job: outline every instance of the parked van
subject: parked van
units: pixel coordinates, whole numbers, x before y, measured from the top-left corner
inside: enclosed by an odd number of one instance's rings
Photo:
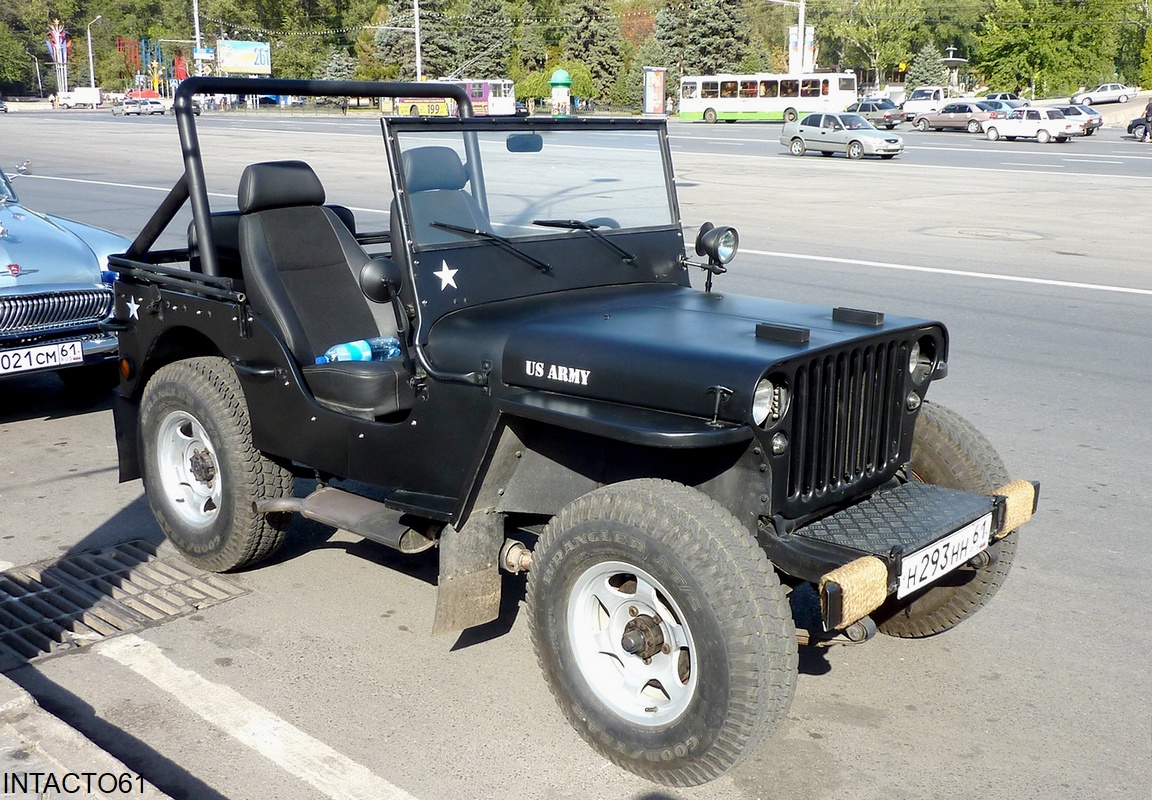
[[[78,87],[70,91],[60,93],[58,101],[60,107],[68,109],[79,107],[89,107],[95,109],[103,102],[102,90],[98,87]]]
[[[937,86],[923,86],[915,89],[907,96],[901,107],[905,121],[912,121],[918,114],[937,111],[951,95],[950,90],[945,87]]]

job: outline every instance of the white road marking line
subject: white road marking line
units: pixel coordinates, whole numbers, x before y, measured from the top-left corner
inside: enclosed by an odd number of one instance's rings
[[[1152,289],[1145,289],[1025,277],[940,268],[936,268],[854,259],[760,250],[742,249],[743,253],[792,259],[864,266],[887,269],[993,280],[1107,292],[1152,296]]]
[[[1011,162],[1001,162],[1003,166],[1018,166],[1032,168],[1038,166],[1042,166],[1033,163]],[[1053,164],[1045,164],[1044,167],[1049,168],[1062,169],[1063,165]]]
[[[22,180],[34,179],[95,185],[163,192],[167,193],[171,189],[167,188],[134,184],[127,184],[93,180],[52,176],[30,175],[24,175]],[[353,211],[369,213],[386,214],[391,213],[385,209],[349,206],[348,208]],[[236,200],[235,194],[209,192],[208,196]]]
[[[1077,158],[1065,158],[1064,161],[1070,162],[1085,163],[1108,164],[1122,164],[1126,162],[1118,160],[1089,159]]]
[[[209,723],[227,733],[328,797],[340,800],[416,800],[414,796],[380,778],[369,770],[251,701],[229,687],[209,681],[193,671],[180,667],[167,658],[158,646],[135,635],[129,634],[95,645],[93,651],[129,668],[172,696]]]

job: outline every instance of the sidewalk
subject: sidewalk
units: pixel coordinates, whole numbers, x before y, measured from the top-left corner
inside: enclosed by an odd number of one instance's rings
[[[0,673],[0,795],[2,799],[54,797],[141,798],[164,800],[168,797],[74,729],[40,707],[31,695],[4,675]]]

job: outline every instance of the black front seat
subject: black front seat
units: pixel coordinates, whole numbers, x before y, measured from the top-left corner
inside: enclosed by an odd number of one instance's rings
[[[332,345],[376,336],[379,331],[355,276],[370,259],[335,212],[324,207],[325,191],[311,167],[300,160],[252,164],[245,168],[239,184],[238,205],[241,214],[239,236],[244,280],[254,311],[281,332],[316,400],[328,408],[372,419],[411,408],[414,396],[401,360],[315,364],[315,359]]]

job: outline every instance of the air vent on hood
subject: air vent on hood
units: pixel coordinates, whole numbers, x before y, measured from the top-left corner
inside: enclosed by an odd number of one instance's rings
[[[881,312],[841,307],[833,308],[833,319],[834,321],[871,327],[878,327],[884,324],[884,314]]]
[[[778,324],[766,323],[758,323],[756,327],[756,337],[760,339],[798,345],[807,344],[810,338],[810,332],[808,328]]]

